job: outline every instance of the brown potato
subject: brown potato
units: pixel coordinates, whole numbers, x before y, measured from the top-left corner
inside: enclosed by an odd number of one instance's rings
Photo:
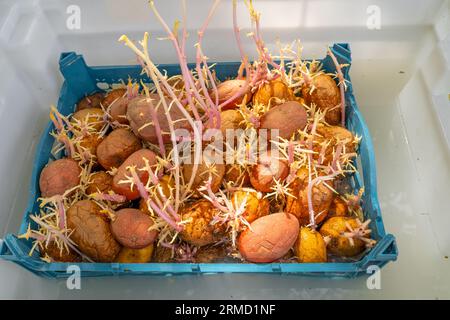
[[[277,138],[269,130],[279,130],[278,136],[285,139],[289,139],[300,130],[304,129],[307,123],[307,116],[306,109],[299,103],[295,101],[289,101],[272,108],[261,116],[259,130],[264,129],[268,130],[266,135],[272,139]]]
[[[295,248],[295,253],[297,257],[299,262],[304,263],[316,263],[327,262],[326,244],[322,236],[319,232],[312,229],[308,227],[301,227],[299,236],[294,248]]]
[[[293,101],[297,99],[296,98],[292,90],[280,79],[275,79],[277,80],[272,80],[264,84],[257,89],[253,96],[253,104],[259,103],[264,105],[268,105],[275,106],[275,105],[289,101]]]
[[[198,248],[194,256],[195,263],[211,263],[223,261],[227,254],[224,246],[218,245],[208,245],[210,246],[205,246]]]
[[[153,105],[158,121],[161,130],[164,143],[170,142],[169,124],[167,119],[165,110],[163,104],[159,102],[160,100],[158,95],[152,95],[150,102],[146,97],[140,96],[133,99],[129,102],[127,110],[127,117],[134,134],[144,140],[154,144],[158,144],[158,137],[151,114],[151,105]],[[188,123],[184,116],[177,106],[174,103],[170,108],[170,116],[175,130],[188,127]],[[171,101],[167,100],[168,107]]]
[[[240,165],[236,164],[231,165],[231,164],[227,165],[226,164],[224,179],[227,182],[232,182],[232,185],[235,186],[242,187],[246,187],[250,186],[250,175],[248,170],[247,169],[243,169]]]
[[[209,162],[205,157],[197,167],[193,184],[191,188],[192,190],[196,190],[200,187],[204,185],[211,175],[212,180],[211,184],[211,188],[213,192],[217,192],[222,182],[223,178],[225,174],[225,164],[214,164],[213,159]],[[187,184],[190,180],[192,176],[194,168],[194,156],[192,153],[192,163],[190,164],[187,163],[182,166],[182,172],[185,184]],[[199,197],[200,193],[196,191],[194,194],[195,197]]]
[[[184,229],[180,233],[181,240],[182,239],[190,244],[197,246],[203,246],[214,243],[219,240],[224,236],[225,226],[219,223],[212,225],[211,223],[214,216],[218,214],[218,210],[207,200],[199,200],[194,203],[186,205],[181,211],[181,216],[183,221],[189,221],[184,225]]]
[[[175,260],[173,256],[173,252],[172,249],[161,245],[159,245],[155,248],[153,256],[152,261],[156,263],[165,263],[174,262]]]
[[[116,121],[122,124],[129,124],[126,114],[128,106],[127,90],[123,88],[118,88],[120,89],[115,89],[109,92],[106,96],[103,101],[103,105],[105,108],[109,108],[109,113],[111,117],[113,122]]]
[[[231,201],[235,210],[239,210],[242,205],[244,205],[243,217],[250,223],[261,217],[269,214],[270,205],[268,199],[263,197],[263,195],[259,192],[254,191],[250,191],[238,190],[233,193],[231,197]]]
[[[158,230],[148,230],[153,226],[154,222],[148,215],[137,209],[129,208],[125,208],[116,212],[116,217],[111,223],[111,231],[117,241],[125,247],[133,249],[141,249],[149,245],[154,242],[158,235]]]
[[[251,228],[247,229],[241,233],[238,239],[238,245],[239,251],[244,259],[251,262],[264,263],[272,262],[284,256],[291,248],[297,239],[299,232],[299,224],[297,219],[291,214],[281,212],[261,217],[251,224]]]
[[[87,149],[91,155],[95,156],[97,152],[97,148],[99,144],[103,141],[103,137],[100,137],[99,134],[93,133],[88,135],[87,135],[82,138],[79,144],[81,147]]]
[[[291,194],[297,198],[294,198],[288,195],[286,203],[285,211],[295,215],[299,220],[300,225],[303,226],[310,224],[309,210],[307,197],[308,193],[308,168],[302,168],[298,170],[296,179],[290,184]],[[326,219],[333,197],[333,192],[323,183],[312,186],[312,204],[315,214],[315,223],[318,224]],[[332,187],[332,181],[328,182]]]
[[[106,172],[104,171],[100,171],[92,174],[89,179],[88,186],[86,189],[86,194],[91,194],[99,192],[100,193],[106,193],[106,194],[112,191],[112,187],[113,177]]]
[[[219,84],[217,87],[219,99],[219,105],[225,102],[231,98],[245,86],[246,81],[241,79],[230,79],[232,80],[227,80]],[[242,95],[231,101],[222,107],[222,110],[233,109],[243,102],[244,97],[248,103],[252,97],[251,89],[249,85],[247,91]],[[212,98],[215,99],[214,92],[210,93]]]
[[[101,103],[104,97],[103,93],[94,93],[94,94],[87,96],[83,98],[77,103],[76,110],[77,111],[89,108],[101,108]]]
[[[137,175],[143,184],[146,184],[149,178],[148,172],[138,170],[145,167],[145,159],[148,160],[149,165],[152,166],[156,164],[156,154],[152,151],[148,149],[140,149],[129,156],[119,167],[116,174],[113,179],[113,190],[117,193],[125,196],[129,200],[134,200],[139,198],[140,194],[137,187],[134,185],[132,189],[130,183],[123,184],[119,182],[125,179],[127,175],[130,175],[129,171],[126,167],[135,166],[136,171]]]
[[[109,218],[100,212],[101,208],[94,202],[89,200],[81,200],[72,205],[67,212],[67,227],[73,231],[70,237],[78,246],[81,251],[93,260],[97,262],[113,262],[120,250],[120,246],[114,238],[110,230]]]
[[[74,119],[83,124],[87,124],[89,125],[94,129],[98,131],[101,130],[105,123],[104,120],[104,113],[102,109],[100,108],[90,108],[86,109],[83,109],[76,112],[72,115],[72,122],[75,123]]]
[[[132,133],[126,129],[120,128],[113,131],[98,145],[97,150],[97,157],[98,161],[102,167],[108,170],[112,168],[117,168],[133,153],[141,148],[141,143],[139,139]]]
[[[343,236],[343,233],[349,231],[346,225],[347,222],[352,228],[358,227],[357,219],[349,217],[332,217],[325,222],[320,229],[320,233],[321,233],[323,237],[330,237],[331,239],[327,246],[329,252],[339,256],[350,257],[357,255],[365,250],[365,243],[361,240],[357,238],[353,238],[354,244],[352,245],[350,241],[347,237]]]
[[[330,75],[324,74],[322,73],[312,78],[312,82],[310,86],[305,85],[302,89],[302,95],[305,100],[306,104],[311,105],[309,104],[314,103],[320,111],[327,111],[325,118],[326,122],[331,125],[336,125],[340,124],[341,118],[341,111],[340,104],[341,100],[339,88],[336,83]],[[311,93],[311,87],[315,87],[314,88]]]
[[[163,195],[168,199],[172,196],[173,196],[173,190],[175,183],[173,179],[170,176],[166,175],[160,179],[159,185],[161,186]],[[147,203],[142,197],[139,202],[139,210],[147,214],[150,214]],[[157,197],[163,204],[164,202],[162,198],[158,192]],[[151,196],[150,198],[154,201],[156,201],[155,197]]]
[[[68,190],[77,186],[80,182],[81,169],[76,161],[72,159],[64,158],[49,163],[45,166],[40,175],[39,184],[42,198],[51,197],[55,195],[63,195]]]
[[[119,253],[115,260],[115,262],[122,263],[146,263],[150,262],[153,254],[154,249],[154,245],[153,243],[141,249],[134,249],[123,247]]]
[[[54,241],[50,241],[48,244],[44,241],[43,248],[41,248],[41,256],[44,257],[47,255],[54,261],[57,262],[64,262],[62,263],[71,262],[81,262],[81,257],[75,252],[71,249],[67,250],[64,246],[62,249],[62,251]]]
[[[346,203],[341,197],[335,196],[330,206],[329,210],[328,217],[339,216],[348,216],[350,212]]]
[[[257,190],[263,192],[271,192],[272,188],[275,184],[275,180],[283,181],[287,177],[289,173],[289,169],[288,164],[286,161],[272,157],[270,150],[265,153],[259,156],[257,164],[253,166],[250,172],[250,181],[253,187]]]
[[[226,130],[229,129],[245,129],[245,124],[243,123],[244,119],[241,113],[237,110],[236,110],[230,109],[232,110],[227,110],[223,111],[220,113],[221,117],[221,124],[220,128],[225,138]]]

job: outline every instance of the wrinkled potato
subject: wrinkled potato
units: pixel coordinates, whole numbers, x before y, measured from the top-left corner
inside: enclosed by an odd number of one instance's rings
[[[49,163],[45,166],[40,175],[39,184],[42,198],[51,197],[57,195],[63,195],[68,190],[77,186],[80,182],[81,169],[76,161],[72,159],[64,158]]]
[[[255,220],[261,217],[269,214],[270,205],[268,199],[263,197],[263,195],[259,192],[253,191],[255,192],[250,191],[238,190],[233,193],[231,197],[231,201],[234,209],[239,210],[243,204],[244,208],[244,211],[242,215],[247,221],[247,222],[251,223]]]
[[[118,88],[120,89],[115,89],[109,92],[106,96],[103,101],[103,107],[109,109],[109,113],[113,122],[116,121],[121,124],[128,124],[128,120],[126,116],[128,106],[127,89],[123,88]]]
[[[349,210],[347,204],[342,198],[337,196],[333,200],[330,206],[329,210],[328,217],[339,216],[348,216],[349,214]]]
[[[242,187],[246,187],[250,186],[250,176],[249,171],[236,164],[233,165],[231,164],[227,165],[226,164],[225,171],[224,180],[227,182],[232,182],[232,185],[235,186]]]
[[[101,108],[101,103],[104,97],[105,96],[101,93],[94,93],[94,94],[87,96],[83,98],[77,103],[76,110],[77,111],[90,108]]]
[[[281,212],[279,213],[271,214],[260,218],[251,223],[251,227],[243,231],[238,238],[238,248],[240,253],[245,260],[258,263],[267,263],[272,262],[285,256],[294,244],[297,239],[299,232],[299,224],[297,219],[292,214]]]
[[[305,85],[302,89],[302,96],[305,100],[306,104],[311,105],[309,104],[314,103],[320,111],[326,111],[325,120],[329,125],[338,125],[341,121],[341,109],[340,104],[341,100],[339,88],[336,83],[330,75],[324,74],[322,73],[312,78],[312,82],[309,86]],[[314,88],[311,93],[311,87],[315,87]]]
[[[283,181],[287,177],[289,173],[289,169],[288,164],[286,161],[272,157],[270,150],[265,153],[259,156],[257,164],[253,166],[250,172],[250,181],[253,187],[257,190],[263,192],[269,192],[273,191],[272,188],[275,184],[275,180]]]
[[[67,211],[66,215],[67,219],[67,227],[72,230],[71,238],[78,246],[81,251],[93,260],[97,262],[113,262],[120,250],[120,246],[113,236],[110,229],[109,218],[100,212],[101,208],[94,202],[89,200],[81,200],[72,205]]]
[[[301,226],[309,225],[310,221],[308,202],[307,198],[308,192],[308,168],[302,168],[298,170],[296,179],[290,185],[292,195],[296,197],[287,196],[285,211],[295,215],[299,220]],[[323,182],[312,187],[312,206],[315,213],[315,223],[318,224],[326,219],[333,197],[333,193]],[[327,182],[332,186],[332,181]]]
[[[99,192],[100,193],[104,193],[106,194],[112,191],[112,187],[113,177],[106,172],[104,171],[100,171],[92,174],[89,178],[88,186],[86,189],[86,194],[91,194]]]
[[[79,144],[82,148],[86,149],[93,157],[97,154],[97,148],[99,144],[103,141],[103,139],[99,134],[93,133],[88,135],[87,135],[82,138]]]
[[[307,116],[306,109],[299,103],[295,101],[289,101],[272,108],[261,116],[259,130],[264,129],[268,130],[267,136],[274,140],[277,137],[271,134],[270,130],[279,130],[278,136],[285,139],[289,139],[300,130],[304,129],[307,123]]]
[[[174,181],[170,176],[166,175],[159,180],[159,184],[161,187],[163,195],[168,199],[173,196],[173,190],[175,182]],[[139,202],[139,210],[140,210],[145,213],[150,215],[150,211],[149,211],[147,203],[142,197]],[[164,202],[162,198],[158,192],[157,197],[163,204]],[[154,201],[156,201],[157,200],[151,197],[153,196],[149,197]]]
[[[160,100],[159,96],[153,93],[149,101],[146,97],[140,96],[133,99],[129,102],[127,110],[127,117],[134,134],[144,140],[154,144],[158,144],[158,138],[157,133],[151,113],[151,105],[154,108],[161,131],[164,143],[169,143],[170,141],[169,125],[164,107]],[[174,130],[188,127],[188,123],[185,117],[178,107],[174,103],[170,108],[170,114]],[[166,99],[168,107],[170,106],[170,101]]]
[[[226,110],[221,112],[220,114],[221,118],[221,122],[220,129],[222,132],[223,138],[226,142],[226,138],[227,130],[245,129],[245,125],[243,116],[242,115],[238,110],[230,109],[231,110]]]
[[[277,80],[272,80],[260,86],[253,96],[253,104],[259,103],[264,105],[268,105],[275,106],[275,105],[289,101],[295,101],[296,99],[292,90],[280,79],[275,79]]]
[[[156,164],[156,154],[152,151],[148,149],[140,149],[129,156],[119,167],[113,179],[113,190],[117,193],[125,196],[129,200],[134,200],[139,198],[140,194],[137,187],[134,185],[132,189],[130,183],[120,183],[120,181],[125,180],[127,175],[130,175],[129,169],[128,171],[126,167],[135,166],[136,173],[139,178],[144,185],[146,184],[149,178],[149,175],[147,171],[142,171],[138,170],[145,167],[145,159],[148,160],[149,165],[152,166]]]
[[[174,258],[172,249],[161,245],[159,245],[155,248],[153,256],[152,261],[156,263],[168,263],[173,262],[176,260]]]
[[[133,249],[141,249],[149,245],[154,242],[158,235],[158,230],[148,230],[153,226],[154,222],[148,215],[137,209],[131,208],[125,208],[116,212],[116,217],[111,223],[111,231],[116,240],[125,247]]]
[[[219,223],[212,225],[211,223],[214,216],[218,214],[218,210],[207,200],[201,200],[195,201],[195,203],[186,205],[181,211],[182,220],[190,221],[184,225],[184,229],[180,233],[181,239],[195,246],[203,246],[214,243],[214,242],[219,240],[224,236],[225,226]]]
[[[194,256],[195,263],[211,263],[223,261],[227,255],[225,247],[220,245],[208,245],[210,246],[205,246],[198,248]]]
[[[238,92],[246,85],[246,81],[241,79],[231,79],[220,83],[217,87],[218,94],[219,98],[219,105],[225,102],[231,98]],[[252,97],[252,93],[249,85],[247,90],[244,94],[237,98],[232,100],[228,103],[226,105],[222,106],[222,110],[233,109],[240,105],[246,98],[246,102],[250,101]],[[215,99],[214,91],[211,94],[211,98]]]
[[[350,257],[357,255],[364,251],[365,247],[365,243],[361,240],[356,238],[353,239],[354,243],[353,246],[350,242],[348,238],[342,234],[349,231],[346,225],[347,222],[353,229],[358,227],[357,218],[335,216],[331,218],[324,222],[324,223],[320,229],[320,233],[321,233],[323,237],[330,237],[330,241],[327,246],[327,250],[331,253],[337,255],[337,256]]]
[[[301,227],[299,236],[294,246],[296,255],[299,262],[304,263],[318,263],[327,262],[327,258],[326,245],[324,240],[322,236],[319,232],[312,229],[308,227]]]
[[[115,262],[122,263],[147,263],[151,261],[154,249],[154,245],[153,243],[141,249],[134,249],[123,247],[119,253],[115,260]]]
[[[222,182],[223,178],[225,174],[225,164],[217,164],[212,161],[207,161],[204,156],[200,164],[198,164],[191,190],[196,190],[200,187],[204,185],[211,175],[212,180],[211,184],[211,188],[213,192],[217,192]],[[194,166],[194,154],[192,154],[191,160],[192,159],[191,164],[185,163],[182,167],[182,172],[185,183],[188,184],[193,174]],[[194,197],[199,197],[200,194],[197,190],[194,194]]]
[[[118,168],[130,155],[141,148],[141,143],[139,139],[132,133],[126,129],[122,128],[118,128],[111,132],[97,147],[97,159],[101,166],[107,170],[109,170],[114,167],[114,168]]]
[[[92,128],[98,131],[101,130],[105,123],[104,120],[104,111],[100,108],[89,108],[87,109],[83,109],[76,112],[72,115],[71,119],[73,123],[78,123],[90,125]],[[78,121],[73,121],[76,120]]]
[[[47,244],[45,241],[41,250],[41,256],[44,257],[47,255],[54,261],[57,262],[61,262],[65,263],[70,262],[81,262],[82,260],[80,256],[70,248],[68,250],[64,247],[63,246],[62,251],[54,241],[51,241]]]

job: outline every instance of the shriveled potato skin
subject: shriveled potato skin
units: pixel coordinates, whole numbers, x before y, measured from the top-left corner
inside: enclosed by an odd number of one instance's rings
[[[365,244],[362,240],[354,238],[354,245],[352,246],[348,238],[344,237],[342,234],[349,231],[346,226],[346,222],[353,228],[359,227],[356,218],[347,217],[343,217],[335,216],[337,217],[332,217],[325,221],[320,230],[323,237],[329,236],[331,239],[327,246],[327,250],[331,253],[340,256],[347,257],[351,257],[363,252],[365,248]]]
[[[122,263],[147,263],[151,261],[154,249],[154,245],[153,243],[141,249],[134,249],[123,247],[119,253],[115,260],[115,262]]]
[[[270,151],[261,155],[258,160],[258,163],[251,168],[250,173],[250,181],[252,186],[257,190],[263,192],[271,192],[272,188],[275,184],[275,180],[283,181],[287,177],[289,173],[289,168],[287,162],[283,160],[272,157]]]
[[[268,131],[275,129],[279,130],[279,137],[286,139],[290,139],[299,130],[303,130],[307,123],[307,116],[306,109],[299,103],[295,101],[289,101],[272,108],[260,117],[260,130],[264,129],[268,130],[267,135],[274,139],[276,138]]]
[[[269,214],[270,206],[268,198],[263,198],[263,195],[259,192],[254,192],[239,190],[233,193],[231,197],[231,201],[235,209],[238,210],[243,204],[245,202],[243,217],[250,223],[261,217]]]
[[[232,185],[235,186],[242,187],[246,187],[250,186],[250,176],[249,171],[245,169],[243,170],[237,165],[228,164],[225,168],[225,172],[224,179],[227,182],[232,182]]]
[[[227,254],[224,246],[218,245],[211,245],[209,246],[205,246],[198,248],[198,249],[194,257],[195,262],[198,263],[212,263],[221,261],[225,258]]]
[[[40,189],[42,197],[51,197],[55,195],[62,195],[66,191],[78,185],[80,182],[81,169],[76,161],[72,159],[64,158],[52,162],[45,166],[40,175],[39,184]]]
[[[294,246],[296,255],[299,262],[304,263],[320,263],[327,262],[327,258],[326,245],[321,234],[319,232],[308,227],[301,227],[299,236],[297,241]]]
[[[297,100],[293,92],[281,79],[276,79],[263,84],[253,95],[253,103],[259,103],[265,105],[269,105],[273,106],[279,104],[280,100],[282,103],[288,101],[292,101]]]
[[[108,170],[112,168],[117,168],[133,153],[141,148],[141,143],[139,139],[132,133],[126,129],[120,128],[113,131],[98,145],[97,150],[97,157],[98,161],[102,167]]]
[[[74,122],[74,118],[75,119],[82,123],[86,123],[92,125],[92,127],[96,130],[101,130],[104,125],[104,111],[100,108],[86,108],[88,109],[83,109],[76,112],[72,115],[72,122]]]
[[[294,244],[297,239],[299,232],[299,223],[295,216],[288,213],[281,212],[279,213],[271,214],[260,218],[251,223],[251,227],[242,232],[238,239],[238,245],[239,251],[244,259],[251,262],[262,263],[269,263],[281,258],[287,253]]]
[[[308,202],[307,198],[308,192],[308,172],[306,168],[302,168],[297,173],[297,178],[291,183],[290,187],[292,191],[291,194],[297,198],[295,198],[288,196],[286,203],[285,211],[295,215],[299,220],[300,225],[304,226],[310,223]],[[327,217],[330,206],[333,199],[333,192],[322,183],[312,187],[312,204],[315,214],[315,220],[316,224],[321,223]],[[329,185],[333,185],[331,181]]]
[[[332,202],[330,206],[329,211],[328,217],[339,216],[348,216],[349,214],[349,210],[347,205],[346,202],[339,197],[335,197]]]
[[[219,98],[219,105],[225,102],[244,87],[247,81],[240,79],[230,79],[232,80],[227,80],[220,83],[217,87],[218,94]],[[251,101],[252,95],[250,85],[246,92],[241,96],[222,106],[222,110],[234,109],[238,107],[238,105],[242,103],[245,97],[247,102]],[[214,91],[210,94],[212,98],[215,99]]]
[[[191,219],[191,221],[185,224],[183,231],[180,232],[181,239],[195,246],[203,246],[214,243],[214,242],[219,240],[224,234],[224,226],[219,224],[211,225],[211,222],[214,216],[218,214],[217,209],[207,200],[199,200],[194,203],[186,205],[181,211],[182,220],[187,220]]]
[[[158,245],[154,250],[152,261],[156,263],[168,263],[176,261],[172,255],[173,253],[171,248],[163,247],[165,246]]]
[[[220,114],[221,118],[221,122],[220,129],[222,132],[223,138],[225,142],[227,130],[244,129],[245,129],[244,119],[242,115],[238,110],[230,109],[231,110],[226,110],[221,112]]]
[[[44,247],[42,248],[41,249],[41,256],[43,257],[47,254],[53,261],[58,262],[81,262],[81,257],[75,252],[71,249],[67,250],[66,248],[60,249],[54,241],[50,241],[48,244],[44,243]]]
[[[92,174],[89,179],[88,186],[86,189],[86,194],[91,194],[99,192],[102,193],[110,193],[108,192],[113,190],[112,189],[113,177],[106,172],[104,171],[100,171]]]
[[[90,155],[95,156],[97,153],[97,148],[99,144],[103,141],[103,139],[99,134],[93,133],[88,135],[87,135],[81,139],[80,144],[81,147],[86,149],[90,154]]]
[[[195,190],[204,184],[209,178],[209,174],[210,168],[204,160],[198,165],[194,180],[191,189]],[[225,174],[225,164],[210,164],[214,169],[214,173],[211,173],[212,182],[211,188],[213,192],[217,192],[222,182],[223,178]],[[189,182],[193,174],[194,164],[184,164],[182,167],[182,173],[186,184]],[[194,197],[198,197],[202,195],[198,192],[194,192]]]
[[[89,200],[82,200],[77,202],[69,208],[66,215],[68,228],[72,230],[71,238],[78,246],[81,251],[93,260],[97,262],[113,262],[121,248],[119,244],[114,238],[111,232],[110,227],[109,220],[104,214],[100,213],[101,208],[94,202]]]
[[[76,110],[77,111],[89,108],[101,108],[101,103],[104,97],[103,93],[94,93],[94,94],[87,96],[83,98],[77,103]]]
[[[309,104],[313,103],[317,106],[319,110],[323,111],[327,111],[325,119],[328,124],[335,125],[340,124],[341,118],[341,108],[337,105],[339,105],[341,100],[340,96],[340,92],[338,87],[336,83],[332,78],[332,77],[326,74],[320,74],[312,78],[312,84],[315,88],[311,93],[310,91],[311,87],[305,85],[302,89],[302,96],[305,100],[306,104],[311,105]]]
[[[127,90],[123,88],[118,88],[120,89],[115,89],[109,92],[106,96],[103,101],[103,105],[105,108],[109,108],[109,113],[111,117],[113,122],[115,121],[122,124],[128,124],[128,120],[126,116],[128,105],[128,99],[126,95]]]
[[[148,101],[146,97],[139,96],[131,100],[128,105],[127,112],[127,118],[135,135],[146,141],[150,142],[154,144],[158,144],[158,138],[151,114],[150,103],[153,104],[161,131],[164,143],[170,142],[169,124],[168,122],[163,104],[159,103],[160,99],[158,95],[151,95],[152,102]],[[170,115],[174,129],[187,128],[188,123],[185,117],[176,105],[172,105],[170,108]],[[170,106],[170,101],[167,99],[167,105]]]
[[[133,249],[141,249],[153,243],[158,235],[158,231],[154,230],[149,231],[149,229],[154,223],[152,219],[148,215],[137,209],[131,208],[125,208],[116,212],[116,217],[111,223],[111,231],[117,241],[125,247]]]
[[[146,184],[149,178],[148,172],[138,170],[145,166],[145,162],[144,158],[148,160],[150,166],[156,165],[156,154],[152,151],[148,149],[140,149],[129,156],[119,167],[116,174],[113,179],[113,190],[117,193],[125,196],[129,200],[134,200],[140,197],[139,191],[135,185],[131,190],[131,183],[124,184],[118,183],[122,180],[126,179],[126,175],[130,175],[129,170],[128,172],[127,167],[132,166],[136,166],[136,172],[142,183]]]

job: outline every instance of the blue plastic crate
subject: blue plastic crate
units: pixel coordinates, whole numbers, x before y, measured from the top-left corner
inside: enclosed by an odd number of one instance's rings
[[[354,183],[356,187],[364,185],[363,209],[366,218],[371,218],[372,237],[377,241],[377,245],[357,262],[321,263],[270,263],[266,264],[234,263],[156,263],[134,264],[104,263],[78,263],[82,276],[141,275],[163,274],[163,275],[215,273],[260,273],[293,274],[329,277],[354,277],[366,273],[369,266],[384,266],[387,262],[397,260],[398,252],[394,236],[385,232],[377,195],[375,159],[371,136],[359,110],[350,84],[346,92],[346,125],[348,129],[362,137],[356,164],[359,172],[354,175]],[[65,115],[72,113],[76,102],[87,93],[99,91],[101,84],[126,83],[130,76],[133,80],[141,79],[145,82],[149,82],[148,77],[141,75],[141,66],[110,66],[88,67],[82,56],[72,52],[62,53],[59,62],[61,72],[65,78],[58,102],[58,110]],[[0,245],[0,257],[16,263],[38,275],[53,278],[68,277],[67,267],[73,263],[47,263],[40,260],[38,252],[29,257],[29,251],[33,242],[20,239],[9,233]],[[45,129],[36,151],[29,192],[28,205],[18,234],[25,232],[30,221],[28,214],[38,212],[38,205],[36,200],[39,195],[39,174],[51,156],[51,149],[55,139],[48,134],[54,129],[51,121]],[[215,69],[218,77],[222,79],[235,76],[239,66],[237,62],[218,63]],[[331,48],[340,63],[351,64],[351,54],[348,44],[336,44]],[[160,65],[160,69],[165,69],[169,75],[180,74],[179,65]],[[328,55],[322,61],[325,71],[335,72],[335,66]],[[348,66],[344,71],[345,79],[350,80]]]

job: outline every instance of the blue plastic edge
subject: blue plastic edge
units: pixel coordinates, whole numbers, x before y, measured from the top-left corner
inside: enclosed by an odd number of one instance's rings
[[[359,152],[362,159],[365,188],[371,192],[364,200],[370,199],[370,203],[364,202],[376,216],[373,222],[379,238],[377,245],[372,249],[359,261],[346,263],[319,263],[315,264],[285,263],[255,264],[225,263],[198,264],[184,263],[156,263],[134,264],[104,263],[79,263],[82,276],[145,275],[208,274],[227,273],[264,273],[297,274],[312,276],[352,278],[367,273],[367,268],[372,265],[384,266],[387,262],[397,260],[398,251],[394,236],[385,232],[377,195],[375,158],[371,136],[357,105],[350,82],[346,94],[347,110],[347,115],[353,112],[357,120],[354,124],[347,123],[347,127],[354,130],[353,126],[357,126],[363,137]],[[140,66],[111,66],[87,67],[83,57],[73,52],[61,53],[60,62],[60,68],[65,80],[62,86],[58,103],[58,110],[66,103],[65,98],[70,95],[79,98],[88,92],[101,91],[97,87],[92,75],[104,72],[113,73],[117,70],[131,71],[133,77],[138,77],[140,73]],[[51,278],[64,278],[70,276],[65,270],[74,263],[47,263],[40,260],[38,256],[28,256],[29,245],[26,240],[17,238],[14,234],[7,234],[4,240],[0,245],[0,258],[17,263],[28,270],[40,276]],[[29,215],[35,205],[39,173],[43,167],[38,161],[34,161],[29,194],[29,202],[18,234],[26,231],[29,221]],[[350,64],[352,59],[349,44],[334,44],[331,48],[340,63]],[[49,150],[47,134],[54,128],[50,122],[45,129],[36,150],[35,159],[39,159],[40,153],[48,154]],[[238,63],[232,62],[218,63],[216,67],[217,74],[225,78],[233,76]],[[329,56],[321,61],[328,71],[335,71],[334,66]],[[161,69],[172,69],[175,73],[180,67],[176,65],[161,65]],[[349,80],[349,68],[344,68],[344,77]],[[362,184],[359,174],[356,174],[357,183]]]

